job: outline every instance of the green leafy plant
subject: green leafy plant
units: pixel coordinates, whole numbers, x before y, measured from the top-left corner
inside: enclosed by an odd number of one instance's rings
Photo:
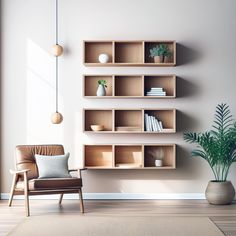
[[[160,44],[156,46],[151,49],[150,50],[150,57],[160,56],[169,57],[173,54],[172,53],[169,49],[168,45],[166,44]]]
[[[236,122],[232,118],[229,107],[227,104],[222,103],[222,104],[217,105],[215,115],[214,125],[212,130],[202,133],[198,133],[190,132],[184,133],[184,140],[190,143],[196,143],[198,148],[198,149],[192,151],[191,155],[195,157],[200,157],[206,160],[213,172],[216,181],[221,182],[226,181],[229,171],[230,167],[234,161],[236,163]]]
[[[98,80],[98,84],[101,85],[102,85],[107,88],[107,84],[106,86],[107,82],[106,80]]]

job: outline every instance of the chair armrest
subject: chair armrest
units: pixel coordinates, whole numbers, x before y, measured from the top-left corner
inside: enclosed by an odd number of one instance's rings
[[[87,168],[75,168],[73,169],[69,169],[69,173],[70,172],[80,171],[87,170]]]
[[[77,168],[75,169],[69,169],[69,173],[72,172],[78,172],[78,177],[81,178],[81,171],[86,170],[88,169],[86,168]]]
[[[11,174],[18,174],[16,175],[21,174],[22,174],[26,173],[30,171],[30,169],[18,170],[10,170],[12,169],[9,170]]]

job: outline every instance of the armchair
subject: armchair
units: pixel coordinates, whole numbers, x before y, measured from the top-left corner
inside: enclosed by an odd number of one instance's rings
[[[30,216],[29,201],[29,196],[32,195],[59,194],[60,194],[59,203],[60,204],[62,203],[63,195],[67,193],[78,193],[80,198],[80,207],[81,213],[84,213],[84,209],[82,191],[82,182],[81,171],[86,169],[75,169],[69,170],[69,172],[78,171],[78,177],[66,178],[49,178],[39,179],[38,170],[34,155],[37,154],[50,156],[63,155],[64,153],[64,147],[61,145],[20,145],[16,147],[15,160],[16,170],[10,170],[10,172],[13,176],[13,178],[8,205],[11,206],[14,195],[24,195],[25,201],[26,216]]]

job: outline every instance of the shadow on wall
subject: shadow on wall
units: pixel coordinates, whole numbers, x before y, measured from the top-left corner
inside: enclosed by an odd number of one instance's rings
[[[187,80],[183,78],[178,76],[176,82],[177,99],[178,98],[184,97],[184,98],[192,96],[191,97],[198,95],[200,89],[197,84],[196,84],[189,80]]]
[[[176,62],[177,60],[176,66],[186,65],[187,64],[192,63],[199,59],[200,57],[200,53],[190,48],[183,45],[184,44],[177,43],[176,46],[176,52],[177,50],[176,58]]]
[[[87,175],[89,172],[91,179],[93,175],[94,178],[103,178],[104,173],[106,173],[106,178],[110,178],[107,176],[112,176],[113,181],[114,180],[118,178],[120,179],[118,180],[186,180],[186,177],[189,181],[189,177],[190,175],[192,179],[197,179],[201,173],[200,168],[196,168],[195,161],[199,163],[199,159],[195,159],[191,158],[191,154],[190,154],[189,150],[185,149],[182,147],[177,145],[176,155],[177,157],[176,169],[174,170],[134,170],[130,169],[127,173],[127,169],[119,170],[87,170]]]
[[[181,132],[182,133],[190,130],[194,130],[195,128],[199,127],[199,125],[198,121],[195,116],[190,116],[190,115],[179,110],[178,111],[176,114],[176,122],[177,132]]]

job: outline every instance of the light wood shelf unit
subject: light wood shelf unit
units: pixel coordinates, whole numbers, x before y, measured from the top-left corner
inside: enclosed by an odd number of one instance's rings
[[[84,66],[92,66],[96,67],[100,66],[104,67],[105,66],[176,66],[176,41],[167,40],[161,40],[145,41],[147,40],[123,41],[93,41],[84,41]],[[172,53],[172,55],[168,62],[162,63],[155,63],[153,59],[154,58],[150,58],[150,49],[160,44],[167,44]],[[109,59],[108,63],[100,63],[98,60],[98,56],[104,53],[109,55]]]
[[[130,133],[149,134],[153,134],[153,133],[157,134],[176,133],[176,109],[170,108],[171,109],[163,108],[141,109],[131,109],[123,108],[117,109],[111,108],[109,109],[84,109],[83,113],[84,119],[83,125],[84,129],[83,129],[85,133]],[[146,113],[149,115],[155,116],[159,121],[162,121],[163,127],[163,131],[146,131],[144,120],[144,114]],[[104,125],[104,131],[95,131],[97,132],[91,130],[91,125]]]
[[[163,170],[172,169],[176,169],[176,144],[97,144],[93,145],[84,145],[84,167],[91,169],[158,169]],[[160,158],[159,152],[163,152],[161,156],[163,163],[163,167],[155,167],[155,160]]]
[[[91,99],[118,99],[116,98],[122,99],[129,98],[152,99],[172,99],[176,97],[176,76],[171,74],[172,75],[83,75],[83,97]],[[103,79],[107,81],[106,96],[96,96],[96,93],[98,85],[98,80],[100,80]],[[154,87],[163,88],[163,91],[166,91],[166,96],[147,96],[147,92],[151,90],[151,88],[156,88]]]

